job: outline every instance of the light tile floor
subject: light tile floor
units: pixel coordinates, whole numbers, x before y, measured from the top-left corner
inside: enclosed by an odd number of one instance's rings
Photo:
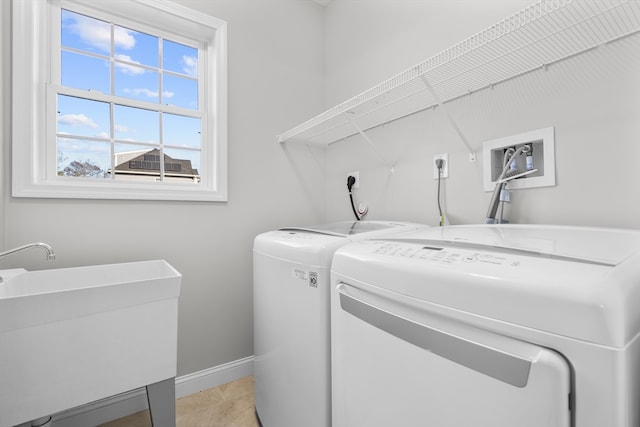
[[[176,400],[176,427],[259,427],[255,414],[254,385],[253,376],[249,376],[239,380],[184,397]],[[151,427],[151,423],[148,410],[104,424],[99,427]]]

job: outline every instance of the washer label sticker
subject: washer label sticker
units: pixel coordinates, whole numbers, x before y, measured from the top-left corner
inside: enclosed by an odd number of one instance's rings
[[[318,283],[317,272],[309,272],[309,286],[316,288],[318,287]]]
[[[308,271],[300,269],[294,268],[292,271],[292,276],[297,279],[307,282],[310,287],[318,288],[318,273],[313,271]]]
[[[292,271],[292,273],[293,277],[302,280],[307,281],[308,279],[308,275],[307,271],[299,269],[295,269],[295,267]]]

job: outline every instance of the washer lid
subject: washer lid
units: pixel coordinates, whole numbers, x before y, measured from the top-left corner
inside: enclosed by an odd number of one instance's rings
[[[425,229],[388,238],[351,243],[338,250],[333,259],[332,272],[338,281],[366,283],[394,293],[399,297],[422,301],[425,306],[462,312],[590,342],[622,348],[640,333],[640,231],[550,226],[479,225]]]
[[[254,251],[272,257],[301,264],[323,268],[329,268],[335,250],[353,240],[386,236],[403,231],[417,230],[425,226],[413,223],[408,223],[385,221],[345,221],[340,222],[302,227],[291,227],[259,234],[254,241]]]
[[[366,233],[408,227],[412,229],[417,229],[416,225],[407,223],[379,221],[345,221],[323,224],[298,227],[290,227],[279,229],[285,231],[303,231],[344,237]]]

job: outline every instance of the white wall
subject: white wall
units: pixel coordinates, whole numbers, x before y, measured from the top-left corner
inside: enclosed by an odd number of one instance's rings
[[[252,240],[257,233],[285,225],[319,222],[324,219],[324,204],[311,196],[324,193],[322,174],[300,181],[287,156],[275,139],[275,135],[322,110],[322,80],[323,8],[310,0],[271,0],[267,2],[248,0],[176,0],[176,2],[228,21],[229,129],[229,202],[225,203],[154,202],[11,198],[10,192],[10,63],[10,1],[2,1],[0,100],[3,109],[0,115],[1,144],[0,237],[0,251],[32,241],[43,241],[52,245],[58,254],[55,264],[47,264],[40,253],[30,253],[5,259],[0,268],[22,266],[33,269],[164,258],[183,274],[179,321],[178,376],[194,372],[253,355],[252,300]],[[306,151],[292,152],[301,168],[317,168],[316,161]]]
[[[11,97],[7,95],[10,87],[10,70],[11,62],[9,58],[11,46],[11,40],[9,33],[11,27],[10,10],[6,1],[0,5],[0,57],[2,61],[0,64],[0,169],[0,193],[3,197],[0,197],[0,247],[6,247],[6,234],[5,232],[7,225],[5,208],[9,185],[8,174],[7,170],[10,161],[6,160],[8,152],[7,146],[10,145],[5,141],[10,141],[10,129],[8,123],[10,116]]]
[[[516,222],[563,224],[640,228],[640,168],[637,163],[640,153],[640,79],[639,34],[541,70],[446,104],[468,141],[480,154],[483,141],[551,126],[555,126],[556,186],[512,191],[512,204],[506,208],[506,218]],[[467,151],[440,109],[435,108],[367,133],[387,162],[395,165],[395,174],[390,176],[387,169],[360,135],[332,145],[327,152],[327,220],[349,217],[350,209],[345,183],[346,173],[360,171],[361,188],[356,191],[357,200],[367,201],[370,207],[369,219],[395,219],[437,224],[436,186],[432,169],[433,154],[450,153],[450,177],[445,182],[445,205],[451,224],[483,222],[490,196],[482,187],[482,158],[469,164]],[[530,1],[496,0],[479,2],[474,0],[333,0],[326,12],[326,94],[329,107],[353,96],[430,57],[525,7]]]
[[[337,104],[442,51],[460,41],[492,25],[531,4],[532,0],[333,0],[326,9],[325,26],[326,30],[325,69],[327,107]]]

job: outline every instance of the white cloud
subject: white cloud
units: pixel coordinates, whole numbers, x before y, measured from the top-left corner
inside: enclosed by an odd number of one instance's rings
[[[183,65],[183,70],[187,75],[195,77],[197,76],[198,61],[196,57],[191,56],[183,55],[182,60],[184,67]]]
[[[95,123],[92,119],[88,117],[84,114],[66,114],[58,117],[58,122],[65,125],[76,126],[80,126],[94,128],[99,128],[99,125]]]
[[[143,95],[150,98],[157,98],[159,92],[151,90],[147,88],[138,88],[132,89],[127,88],[123,89],[123,93],[130,94],[136,96]],[[166,99],[172,98],[176,93],[169,91],[163,91],[163,98]]]
[[[107,139],[110,138],[110,134],[106,132],[102,131],[104,132],[100,132],[95,135],[97,137],[103,138]]]
[[[120,62],[115,62],[115,67],[121,71],[125,74],[132,75],[140,75],[145,73],[145,69],[134,65],[127,64]],[[132,60],[130,56],[121,54],[116,54],[114,57],[119,60],[126,61],[132,64],[140,64],[140,62]]]
[[[129,128],[123,125],[116,124],[114,125],[114,129],[117,133],[118,132],[126,133],[131,131]]]
[[[115,47],[120,48],[127,50],[130,50],[134,48],[136,43],[135,38],[132,33],[132,32],[126,29],[116,26],[114,29],[114,43]]]
[[[74,21],[69,26],[72,32],[78,35],[84,42],[105,52],[110,52],[111,31],[109,23],[80,15],[73,14]],[[136,43],[135,38],[131,31],[117,26],[114,29],[114,43],[116,48],[120,48],[126,50],[134,49]]]
[[[158,91],[154,91],[146,88],[137,88],[132,90],[133,94],[137,96],[143,95],[150,98],[157,98],[158,96]]]

